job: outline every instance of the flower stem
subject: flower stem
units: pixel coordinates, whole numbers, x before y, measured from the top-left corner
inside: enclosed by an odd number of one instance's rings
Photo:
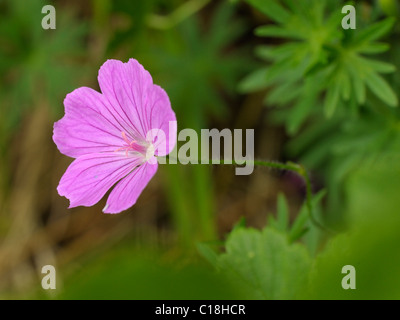
[[[303,179],[305,183],[306,189],[306,204],[310,220],[315,226],[324,231],[330,234],[336,234],[336,232],[326,227],[319,222],[314,216],[313,210],[312,195],[312,191],[311,182],[307,171],[304,166],[290,161],[285,163],[277,162],[273,161],[255,160],[247,160],[243,163],[238,163],[232,160],[228,161],[220,160],[214,160],[214,159],[209,162],[215,164],[241,166],[249,164],[253,164],[255,166],[262,166],[281,170],[285,170],[294,172],[300,175]],[[201,161],[196,161],[196,163],[201,163]],[[173,157],[166,156],[170,159]]]
[[[290,161],[285,163],[276,162],[272,161],[256,160],[246,160],[245,163],[241,164],[240,165],[248,164],[252,164],[256,166],[261,166],[283,170],[291,171],[296,173],[300,175],[303,179],[305,183],[306,189],[306,204],[311,222],[317,227],[322,230],[326,232],[332,234],[337,233],[323,225],[315,218],[313,213],[312,192],[311,182],[307,171],[304,166]],[[239,164],[232,161],[232,163],[226,163],[222,160],[218,162],[221,164],[226,164],[239,165]]]
[[[169,29],[173,27],[204,8],[211,0],[190,0],[185,2],[171,13],[165,16],[155,14],[151,14],[147,19],[147,25],[155,29],[164,30]]]

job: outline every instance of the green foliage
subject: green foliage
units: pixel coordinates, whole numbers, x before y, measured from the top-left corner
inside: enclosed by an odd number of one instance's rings
[[[398,195],[398,191],[400,187],[400,155],[399,148],[395,151],[383,153],[379,157],[375,157],[372,161],[364,163],[357,168],[345,184],[345,190],[350,195],[348,211],[350,220],[352,225],[372,221],[371,223],[383,220],[383,224],[393,221],[400,218],[399,214],[400,199]]]
[[[10,172],[7,161],[8,154],[13,134],[21,127],[22,120],[30,115],[36,108],[49,109],[52,115],[60,116],[63,110],[62,102],[66,94],[76,88],[82,73],[88,70],[82,63],[84,56],[84,39],[88,30],[86,22],[77,20],[69,8],[57,11],[57,30],[43,30],[41,24],[44,14],[41,13],[42,7],[48,3],[42,0],[18,1],[0,1],[0,158],[0,193],[6,191]]]
[[[306,233],[301,242],[289,243],[290,227],[288,221],[288,208],[284,197],[279,195],[276,218],[270,218],[270,224],[261,231],[242,226],[235,228],[227,237],[224,253],[219,254],[212,250],[210,245],[200,244],[199,251],[219,272],[222,277],[226,277],[234,287],[244,294],[244,298],[266,299],[398,299],[400,295],[399,291],[400,279],[397,269],[400,262],[400,255],[398,250],[400,218],[396,213],[400,204],[398,194],[400,186],[400,169],[393,169],[400,159],[399,153],[388,155],[372,163],[365,164],[356,171],[346,185],[351,200],[349,206],[350,228],[344,233],[334,236],[321,248],[311,256],[309,252],[310,244],[308,237],[312,228]],[[356,273],[356,290],[343,290],[342,281],[346,274],[342,273],[342,268],[347,265],[355,266]],[[310,223],[307,219],[303,221],[303,214],[299,214],[291,229],[297,224]],[[322,198],[323,193],[317,197]]]
[[[235,97],[235,90],[237,82],[251,69],[254,62],[244,63],[246,48],[242,47],[234,48],[235,43],[246,30],[242,20],[235,17],[236,7],[222,0],[213,10],[208,22],[205,28],[197,15],[191,16],[178,25],[165,30],[148,31],[153,39],[142,54],[140,48],[135,51],[135,55],[144,56],[141,60],[152,72],[155,81],[163,87],[168,93],[174,110],[177,116],[179,129],[190,128],[197,130],[208,127],[209,118],[220,119],[228,117],[230,113],[228,100]],[[183,243],[192,247],[196,240],[210,240],[216,237],[214,225],[215,221],[214,199],[211,172],[211,168],[204,166],[193,166],[171,165],[165,168],[166,185],[167,195],[176,228]]]
[[[114,246],[75,262],[75,270],[60,268],[58,275],[64,280],[55,298],[82,299],[328,299],[399,299],[399,250],[400,130],[400,112],[397,108],[400,85],[400,53],[398,16],[400,6],[393,0],[357,1],[357,30],[343,30],[341,26],[343,0],[245,0],[259,15],[254,15],[265,24],[254,29],[259,45],[254,52],[262,63],[256,63],[246,49],[253,39],[245,36],[251,25],[242,17],[253,13],[239,12],[233,1],[175,0],[127,1],[96,0],[84,4],[78,18],[63,1],[54,1],[57,7],[57,29],[44,31],[41,27],[41,7],[47,3],[41,0],[0,1],[0,156],[7,155],[7,160],[0,163],[0,178],[8,182],[13,178],[6,161],[23,156],[13,154],[9,144],[23,117],[29,117],[34,108],[48,106],[61,116],[64,95],[79,86],[95,83],[96,70],[104,59],[114,58],[126,61],[130,56],[138,59],[151,73],[155,82],[167,90],[177,116],[179,129],[188,128],[200,129],[209,127],[212,119],[226,126],[236,118],[231,102],[238,106],[241,102],[236,91],[240,79],[239,89],[248,99],[253,92],[262,90],[266,93],[264,104],[274,108],[268,112],[270,123],[284,125],[290,136],[283,158],[299,161],[309,170],[314,181],[321,182],[325,189],[312,197],[313,219],[329,227],[345,222],[346,233],[329,236],[313,224],[306,203],[294,214],[292,201],[281,194],[277,198],[276,213],[267,215],[267,226],[260,230],[246,227],[244,219],[239,221],[223,242],[218,240],[215,217],[216,194],[210,166],[164,165],[159,174],[164,178],[168,207],[162,213],[171,217],[174,230],[169,229],[169,222],[161,221],[179,244],[162,252],[146,247],[132,251],[132,244],[123,239],[121,247]],[[341,268],[353,264],[357,271],[357,290],[343,290]],[[200,254],[214,267],[205,266],[192,253],[195,243]],[[42,210],[53,210],[59,205],[41,198]],[[0,226],[3,231],[9,226],[6,219]],[[38,297],[47,298],[41,288]],[[97,61],[88,68],[86,61]],[[64,245],[62,238],[55,251]],[[89,79],[82,82],[82,73]]]
[[[310,286],[308,292],[301,298],[312,299],[365,299],[369,300],[374,299],[399,299],[400,295],[399,291],[400,279],[398,271],[398,266],[400,262],[400,257],[398,249],[398,244],[400,240],[398,232],[399,220],[393,220],[393,216],[388,220],[365,224],[357,230],[351,233],[339,236],[334,239],[327,245],[325,250],[316,260],[314,264],[314,271],[310,277]],[[356,290],[344,290],[341,285],[342,279],[345,275],[340,272],[345,265],[351,265],[355,267],[356,273]]]
[[[400,276],[398,270],[398,266],[400,262],[400,254],[398,247],[400,240],[399,232],[400,224],[400,217],[397,212],[400,205],[398,194],[400,186],[400,170],[398,165],[400,158],[399,153],[391,153],[383,156],[370,163],[365,163],[356,170],[346,184],[346,189],[349,196],[349,205],[348,214],[351,227],[350,231],[331,240],[315,262],[315,268],[310,279],[310,289],[304,298],[318,299],[399,299]],[[356,269],[356,290],[343,290],[340,285],[343,275],[340,269],[345,265],[353,265]]]
[[[344,115],[336,117],[328,121],[316,123],[309,127],[287,145],[288,153],[293,156],[302,156],[302,160],[310,167],[323,170],[328,190],[330,208],[337,219],[341,214],[337,212],[345,205],[343,198],[344,191],[342,186],[346,179],[350,178],[354,170],[361,165],[371,163],[388,153],[398,152],[400,144],[400,135],[397,111],[393,110],[381,111],[376,112],[367,111],[361,116],[348,118]],[[393,167],[395,171],[398,164]],[[345,198],[350,199],[349,194]]]
[[[68,280],[59,298],[88,299],[100,298],[143,299],[236,299],[398,299],[400,279],[397,271],[400,256],[398,252],[400,217],[392,214],[400,205],[397,193],[400,187],[400,170],[393,171],[391,167],[400,160],[399,154],[393,154],[371,164],[360,167],[346,186],[352,196],[349,211],[351,215],[351,228],[345,233],[332,237],[325,246],[314,255],[310,255],[307,237],[314,228],[304,217],[304,213],[300,213],[290,228],[288,204],[283,195],[278,196],[277,218],[270,218],[270,224],[261,231],[245,227],[243,218],[228,236],[221,254],[210,248],[218,243],[198,243],[199,252],[215,267],[216,273],[196,263],[188,265],[184,263],[180,266],[165,263],[169,259],[157,257],[156,252],[149,250],[146,255],[138,255],[131,252],[130,246],[113,249],[108,255],[83,263],[83,267],[74,278]],[[344,275],[341,268],[346,265],[353,265],[356,269],[356,290],[344,290],[341,285]],[[301,242],[292,243],[288,240],[291,231],[297,225],[309,225],[309,230],[302,238]],[[386,195],[383,199],[377,191],[381,189]],[[318,203],[323,196],[323,192],[316,197]]]
[[[205,266],[193,263],[189,264],[182,262],[180,268],[168,261],[153,249],[148,249],[141,252],[134,252],[131,247],[122,246],[116,247],[106,255],[87,259],[72,278],[67,276],[65,280],[65,285],[56,297],[58,299],[151,299],[159,300],[180,299],[236,299],[241,296],[231,287],[227,281],[217,275]]]
[[[285,114],[285,124],[289,133],[294,134],[309,117],[321,112],[321,106],[326,117],[331,118],[338,109],[357,110],[366,103],[366,94],[367,88],[386,104],[393,107],[398,105],[397,96],[381,74],[394,72],[396,68],[392,64],[366,57],[366,55],[375,55],[387,50],[388,46],[377,41],[392,29],[394,18],[388,18],[366,27],[359,27],[355,30],[344,30],[341,26],[341,1],[329,1],[307,0],[302,1],[278,0],[259,1],[249,0],[248,2],[265,14],[276,23],[256,28],[255,32],[258,36],[285,39],[283,43],[276,45],[264,45],[257,48],[256,53],[261,59],[271,62],[269,67],[258,70],[248,76],[240,85],[240,89],[245,92],[271,87],[265,101],[269,106],[290,107],[290,111]]]
[[[397,253],[399,220],[393,216],[399,206],[396,194],[399,177],[398,152],[400,144],[399,113],[394,107],[398,104],[396,92],[400,84],[396,71],[400,65],[397,45],[392,42],[394,18],[383,18],[375,6],[369,16],[357,15],[357,30],[342,30],[341,25],[343,1],[325,0],[247,0],[250,4],[268,17],[273,23],[255,29],[256,35],[267,38],[272,44],[258,47],[255,54],[268,64],[257,69],[240,83],[240,90],[246,93],[267,89],[265,104],[278,107],[272,115],[273,120],[284,124],[293,138],[286,147],[291,158],[300,157],[307,166],[322,173],[328,190],[329,207],[335,217],[345,215],[350,228],[344,235],[332,236],[325,245],[326,235],[311,222],[308,208],[304,204],[294,218],[290,213],[290,206],[282,194],[277,198],[277,214],[268,216],[268,225],[261,231],[246,227],[242,219],[228,235],[224,243],[197,242],[197,250],[215,269],[217,273],[196,265],[182,268],[160,264],[158,259],[130,259],[126,253],[119,258],[95,264],[99,270],[90,265],[77,281],[67,288],[63,297],[108,298],[108,291],[119,292],[112,297],[129,298],[226,298],[283,299],[312,298],[317,299],[398,298],[399,277],[395,275],[400,258]],[[113,38],[107,50],[112,51],[128,43],[135,55],[152,71],[155,81],[165,87],[176,111],[180,127],[203,128],[210,117],[220,118],[229,116],[229,106],[220,93],[232,97],[237,80],[253,66],[242,47],[231,49],[245,29],[241,21],[233,18],[235,7],[224,4],[218,5],[204,28],[197,16],[189,17],[176,25],[168,23],[155,30],[145,29],[146,21],[157,21],[143,18],[156,6],[156,0],[140,7],[134,24]],[[215,240],[212,180],[209,168],[201,166],[188,167],[168,166],[164,172],[168,182],[166,188],[172,216],[180,238],[185,245],[201,240]],[[341,286],[341,268],[349,263],[357,269],[357,291],[344,291]],[[325,223],[322,202],[325,192],[320,192],[313,198],[313,215],[316,220]],[[112,9],[129,12],[131,5],[127,2]],[[387,34],[391,46],[380,41]],[[223,247],[222,251],[213,250],[215,246]],[[167,293],[165,287],[174,287]],[[347,202],[342,201],[345,193]],[[166,5],[169,11],[173,5]],[[211,289],[207,283],[214,283]]]
[[[397,92],[400,88],[399,73],[400,62],[398,58],[399,46],[395,40],[398,36],[397,26],[393,27],[395,21],[394,17],[386,18],[382,16],[381,6],[394,5],[390,2],[370,5],[365,2],[357,2],[357,28],[353,30],[344,30],[341,25],[343,1],[316,1],[312,0],[296,1],[282,0],[254,1],[247,1],[274,22],[256,29],[256,34],[265,37],[274,44],[260,46],[255,50],[258,57],[269,62],[267,66],[256,70],[242,81],[239,88],[244,92],[256,91],[268,88],[264,103],[275,108],[269,113],[271,122],[283,124],[292,138],[286,146],[287,156],[292,159],[297,158],[309,169],[321,172],[327,187],[329,220],[334,224],[342,224],[345,218],[343,209],[349,196],[345,194],[342,185],[356,167],[371,161],[383,153],[398,149],[399,135],[399,112],[397,108],[387,108],[397,106]],[[381,42],[384,36],[388,44]]]
[[[83,58],[83,38],[87,32],[87,27],[85,23],[75,19],[70,9],[60,10],[57,16],[57,30],[42,30],[41,21],[44,16],[41,11],[46,2],[39,0],[31,1],[7,1],[2,3],[2,10],[0,10],[0,32],[1,36],[0,43],[0,86],[1,112],[8,117],[0,117],[0,149],[5,148],[10,135],[22,118],[23,114],[30,111],[35,107],[41,104],[49,105],[52,111],[57,115],[61,114],[62,109],[60,105],[66,93],[73,90],[76,86],[76,80],[84,69],[77,59]]]
[[[277,231],[287,234],[287,237],[290,243],[292,243],[302,238],[309,246],[310,253],[315,253],[315,249],[318,244],[320,235],[317,227],[312,224],[310,220],[310,213],[306,203],[303,204],[293,222],[290,224],[289,217],[289,211],[287,201],[283,194],[279,194],[277,202],[277,211],[275,216],[271,214],[268,217],[268,226]],[[324,190],[323,190],[316,194],[312,200],[312,206],[313,210],[312,213],[314,217],[319,220],[321,219],[321,208],[320,203],[326,194]]]
[[[279,194],[277,202],[277,215],[276,220],[271,214],[269,217],[269,225],[277,230],[282,232],[286,232],[288,230],[289,226],[289,212],[288,205],[285,198],[283,194]]]
[[[244,298],[259,299],[293,299],[302,294],[306,287],[311,266],[311,257],[315,255],[321,239],[321,234],[317,227],[311,224],[307,208],[304,204],[294,222],[290,223],[288,206],[285,197],[280,193],[277,203],[277,215],[269,215],[268,224],[262,231],[245,227],[243,218],[230,232],[224,245],[225,253],[216,253],[211,243],[199,243],[197,247],[200,254],[212,265],[218,270],[220,275],[227,278],[231,284],[244,294]],[[318,204],[324,196],[325,192],[320,192],[313,200],[313,205],[317,208],[316,212],[320,212]],[[300,239],[304,240],[302,244],[296,242]]]
[[[219,272],[229,279],[234,286],[240,289],[244,297],[254,299],[291,299],[296,297],[307,282],[307,277],[310,266],[310,258],[308,252],[304,247],[297,244],[290,244],[285,235],[271,228],[266,228],[262,231],[253,229],[239,228],[234,230],[230,233],[226,242],[226,252],[217,256],[208,249],[202,248],[202,253],[207,252],[208,262],[212,262]]]
[[[163,38],[151,50],[151,55],[145,54],[153,62],[149,65],[169,94],[180,123],[181,129],[187,126],[197,130],[204,127],[209,116],[219,118],[228,116],[227,100],[222,97],[221,92],[229,96],[234,96],[237,82],[242,77],[251,69],[253,63],[243,64],[245,50],[243,48],[227,51],[246,30],[242,20],[234,18],[235,6],[222,1],[216,8],[206,28],[202,28],[198,17],[194,16],[186,20],[175,28],[166,31],[159,35]]]

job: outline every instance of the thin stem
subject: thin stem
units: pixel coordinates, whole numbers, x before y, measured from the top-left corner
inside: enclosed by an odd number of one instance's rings
[[[297,167],[298,169],[295,171],[304,179],[306,187],[306,205],[308,209],[309,213],[310,221],[311,219],[312,223],[321,229],[331,234],[335,234],[336,232],[322,225],[314,216],[313,212],[312,193],[311,182],[307,171],[304,166],[298,164],[292,163],[292,165]]]
[[[313,224],[317,227],[326,232],[331,234],[335,234],[336,232],[322,225],[314,216],[313,212],[312,193],[311,182],[307,171],[304,166],[296,163],[290,162],[283,163],[279,162],[272,161],[256,160],[247,160],[243,163],[239,164],[232,160],[228,162],[221,160],[214,160],[214,159],[209,162],[215,164],[231,165],[240,166],[238,165],[252,164],[256,166],[261,166],[283,170],[291,171],[296,173],[300,175],[303,179],[305,183],[306,189],[306,204],[310,219]],[[166,156],[170,159],[173,157]],[[196,162],[201,164],[201,161]]]
[[[303,179],[305,183],[306,189],[306,204],[311,222],[317,227],[326,232],[332,234],[336,233],[335,232],[322,225],[314,216],[313,211],[312,195],[312,191],[311,182],[307,171],[304,166],[293,162],[282,163],[278,162],[267,161],[261,160],[255,160],[253,161],[245,161],[246,164],[252,163],[255,165],[268,167],[282,170],[286,170],[294,172],[300,175]],[[237,165],[239,164],[233,162],[232,164]],[[225,164],[222,160],[220,164]]]
[[[191,0],[186,2],[185,2],[171,13],[169,15],[161,16],[163,15],[151,14],[147,19],[147,25],[155,29],[164,30],[169,29],[180,23],[206,6],[211,0]]]

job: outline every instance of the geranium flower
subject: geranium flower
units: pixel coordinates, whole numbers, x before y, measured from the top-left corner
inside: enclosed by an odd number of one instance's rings
[[[81,87],[68,94],[64,100],[65,116],[54,124],[53,139],[61,153],[76,158],[68,168],[61,179],[57,189],[59,194],[71,200],[69,208],[79,206],[91,206],[97,203],[113,185],[103,213],[118,213],[132,206],[157,170],[158,165],[155,156],[165,156],[174,148],[177,131],[175,114],[172,110],[168,96],[162,88],[154,84],[151,76],[137,60],[131,58],[126,64],[116,60],[107,60],[99,70],[98,79],[101,93],[87,87]]]

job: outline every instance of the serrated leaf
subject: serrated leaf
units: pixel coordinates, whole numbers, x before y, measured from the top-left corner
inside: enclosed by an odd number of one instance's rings
[[[226,253],[219,256],[218,263],[220,271],[252,299],[291,299],[295,298],[299,295],[306,284],[310,268],[310,258],[305,247],[299,244],[289,244],[285,235],[278,232],[270,228],[265,228],[262,232],[254,229],[241,229],[230,234],[226,244]]]

